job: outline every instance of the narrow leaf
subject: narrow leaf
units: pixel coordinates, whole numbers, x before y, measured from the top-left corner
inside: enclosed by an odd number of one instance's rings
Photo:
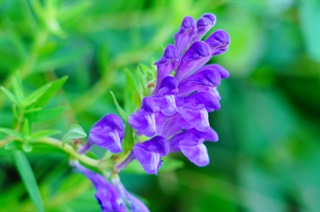
[[[39,190],[35,177],[27,158],[26,157],[21,151],[15,151],[13,154],[18,171],[30,196],[36,207],[38,212],[43,212],[45,211],[41,196]]]
[[[11,129],[7,128],[0,128],[0,132],[4,133],[8,135],[11,135],[19,139],[23,140],[23,135],[21,133]]]
[[[61,88],[68,78],[67,76],[64,77],[59,79],[51,83],[51,85],[37,100],[37,104],[36,102],[35,107],[41,107],[43,108],[46,104],[57,91]]]
[[[71,140],[79,138],[83,138],[87,136],[87,135],[81,126],[77,124],[73,124],[68,132],[63,136],[62,141],[64,143],[66,143]]]
[[[11,101],[17,105],[21,106],[21,102],[19,100],[15,95],[5,88],[1,86],[1,89],[4,93]]]
[[[38,107],[36,108],[31,108],[24,111],[25,114],[32,113],[36,112],[41,110],[43,108]]]
[[[59,134],[62,132],[58,130],[44,130],[42,131],[41,131],[34,133],[31,135],[31,139],[34,140],[45,137],[57,134]]]
[[[29,138],[29,137],[31,133],[30,125],[29,124],[29,120],[27,119],[26,118],[23,124],[23,128],[22,126],[23,133],[25,137],[25,138]]]
[[[47,84],[41,87],[35,91],[27,97],[24,104],[25,104],[25,108],[26,107],[37,101],[39,97],[40,97],[53,85],[50,83],[48,84]]]
[[[14,90],[17,97],[20,101],[20,102],[24,102],[25,99],[24,92],[21,80],[19,76],[20,75],[16,75],[13,79],[12,81]]]
[[[115,105],[119,113],[123,120],[124,119],[126,121],[127,121],[129,116],[122,108],[119,104],[118,101],[117,101],[115,96],[113,92],[111,90],[110,92],[113,98],[114,102]]]

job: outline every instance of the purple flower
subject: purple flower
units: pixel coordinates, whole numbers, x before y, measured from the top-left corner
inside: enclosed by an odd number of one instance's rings
[[[205,141],[216,141],[218,140],[218,136],[214,130],[210,128],[205,132],[201,132],[195,129],[191,129],[184,132],[182,132],[178,134],[169,140],[170,144],[170,152],[173,152],[180,151],[192,162],[198,166],[205,166],[209,163],[209,159],[206,147],[203,143]]]
[[[138,133],[149,137],[156,136],[147,142],[136,144],[133,151],[135,156],[142,165],[146,172],[151,173],[156,173],[161,165],[161,157],[167,154],[165,150],[166,141],[170,141],[170,151],[180,151],[194,163],[200,166],[206,165],[209,161],[206,148],[203,143],[206,140],[216,141],[218,139],[217,135],[210,127],[208,117],[208,113],[220,109],[220,95],[217,88],[220,84],[222,78],[228,78],[229,72],[222,67],[216,64],[205,65],[214,56],[224,53],[228,48],[230,42],[230,38],[227,32],[223,30],[218,30],[211,34],[205,41],[201,41],[202,37],[216,24],[216,17],[212,14],[206,13],[195,23],[194,19],[188,16],[183,19],[180,29],[174,36],[175,40],[174,45],[168,45],[161,59],[156,63],[158,71],[157,76],[157,85],[151,96],[147,97],[143,99],[141,108],[130,116],[128,122]],[[168,76],[175,70],[174,77]],[[163,151],[158,151],[162,148]]]
[[[166,155],[168,154],[169,149],[169,145],[166,139],[160,136],[157,136],[147,141],[142,143],[138,143],[134,145],[133,150],[135,157],[140,163],[146,172],[150,174],[156,174],[162,163],[161,158]]]
[[[111,152],[114,153],[118,153],[122,151],[122,141],[124,134],[124,125],[121,119],[121,118],[114,114],[108,114],[101,118],[93,127],[90,131],[89,138],[89,142],[90,142],[99,146],[107,149]]]
[[[103,212],[108,212],[112,211],[119,212],[125,212],[126,210],[126,206],[124,202],[120,192],[118,188],[107,181],[103,176],[88,169],[84,167],[78,163],[75,163],[76,168],[82,173],[92,182],[96,189],[96,193],[95,196],[99,203]]]
[[[127,191],[118,178],[114,178],[113,181],[114,184],[112,184],[108,181],[101,175],[90,170],[86,168],[77,162],[73,162],[73,165],[83,174],[91,181],[96,189],[96,193],[95,196],[99,203],[103,212],[108,212],[112,211],[117,212],[127,212],[126,202],[131,212],[149,212],[148,208],[137,198]]]
[[[162,130],[163,125],[167,116],[173,115],[176,111],[175,95],[178,91],[177,86],[177,81],[172,76],[168,76],[164,78],[158,91],[155,96],[147,97],[144,98],[142,104],[141,109],[140,109],[134,113],[129,117],[128,121],[130,125],[141,133],[145,135],[150,137],[155,134],[159,134]]]

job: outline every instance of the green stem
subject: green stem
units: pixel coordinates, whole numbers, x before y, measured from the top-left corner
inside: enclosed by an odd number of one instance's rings
[[[54,138],[48,137],[47,137],[37,140],[37,143],[41,143],[50,145],[58,148],[69,154],[71,156],[83,163],[92,167],[94,167],[98,168],[98,167],[100,163],[99,161],[91,158],[85,155],[79,154],[71,145],[67,144],[63,144],[61,141]]]

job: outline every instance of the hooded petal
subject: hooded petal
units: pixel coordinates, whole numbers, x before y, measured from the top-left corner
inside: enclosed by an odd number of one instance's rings
[[[200,41],[196,41],[196,42],[191,45],[191,46],[185,53],[181,59],[181,61],[178,67],[176,72],[175,77],[179,83],[184,78],[190,75],[197,70],[207,63],[210,59],[212,53],[210,47],[206,42]]]
[[[185,98],[184,99],[184,103],[183,107],[193,109],[200,109],[204,108],[209,112],[211,112],[215,110],[219,110],[220,109],[220,105],[219,100],[216,96],[213,95],[209,92],[198,92],[194,94]]]
[[[218,140],[218,136],[216,132],[212,129],[211,128],[207,131],[203,132],[197,130],[197,129],[194,128],[180,133],[175,136],[169,140],[170,146],[170,152],[182,151],[182,152],[188,159],[194,163],[199,166],[202,166],[207,165],[208,161],[209,162],[205,146],[201,144],[205,141],[216,141]]]
[[[89,140],[93,143],[104,148],[105,148],[114,153],[117,153],[122,151],[122,146],[121,148],[122,141],[124,134],[124,126],[122,121],[121,118],[114,114],[108,114],[110,115],[106,115],[97,122],[90,131],[89,136]]]
[[[206,146],[203,143],[192,145],[184,143],[180,143],[180,148],[183,154],[192,162],[196,165],[200,167],[205,166],[209,164],[209,159]]]
[[[169,75],[177,66],[180,60],[180,55],[177,49],[174,45],[170,44],[165,48],[164,54],[160,60],[155,63],[155,64],[157,67],[157,84],[155,89],[154,91],[156,94],[161,84],[163,79]]]
[[[207,38],[205,42],[208,43],[212,52],[212,56],[218,55],[224,53],[228,48],[229,42],[230,44],[230,39],[229,35],[226,31],[222,30],[216,30],[211,36]]]
[[[145,142],[141,143],[135,144],[133,148],[133,152],[136,158],[140,163],[146,172],[150,174],[156,174],[161,165],[161,157],[166,155],[167,154],[169,150],[169,146],[165,138],[164,138],[160,136],[157,136]]]
[[[171,76],[168,76],[164,78],[163,81],[162,81],[156,96],[161,96],[175,94],[178,92],[178,83],[175,78]]]
[[[187,95],[196,91],[209,91],[209,87],[215,87],[219,85],[220,83],[220,76],[219,72],[213,69],[204,69],[186,78],[179,83],[179,95]]]
[[[188,47],[196,34],[197,33],[196,24],[193,18],[189,16],[186,16],[183,20],[179,31],[175,34],[174,39],[175,37],[175,45],[177,48],[180,54],[184,51],[186,47]]]
[[[205,13],[199,20],[198,18],[197,25],[197,33],[194,39],[194,41],[200,40],[215,24],[216,23],[216,19],[215,15],[209,13]]]
[[[179,111],[179,112],[184,119],[185,120],[191,125],[195,128],[200,131],[206,131],[211,128],[208,120],[208,113],[206,109],[205,108],[201,109],[197,109],[181,108]]]
[[[193,128],[193,126],[188,122],[184,119],[182,118],[180,114],[175,114],[175,115],[170,117],[166,122],[163,128],[161,135],[167,139],[168,139],[184,130],[187,130]]]
[[[207,65],[198,70],[197,73],[207,69],[212,69],[218,72],[219,73],[221,78],[228,78],[230,74],[226,69],[221,66],[217,64],[211,64]]]
[[[153,113],[161,111],[163,114],[168,116],[172,115],[176,112],[176,108],[175,99],[174,95],[164,95],[166,96],[158,97],[145,97],[143,100],[142,106],[143,110],[147,111],[148,112]]]
[[[131,126],[135,129],[147,136],[153,136],[156,132],[156,123],[155,114],[153,113],[148,112],[143,109],[141,109],[130,115],[128,121]]]

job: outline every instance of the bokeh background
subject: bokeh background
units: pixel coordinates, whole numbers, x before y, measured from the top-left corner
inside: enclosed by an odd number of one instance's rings
[[[213,58],[211,62],[220,64],[230,71],[231,77],[222,81],[220,88],[222,109],[210,114],[210,122],[221,138],[218,143],[206,143],[210,157],[210,165],[201,169],[188,161],[180,154],[173,155],[185,162],[185,167],[172,171],[161,172],[156,176],[126,172],[121,173],[121,178],[128,189],[144,199],[151,211],[207,212],[214,211],[320,211],[320,158],[319,154],[320,124],[320,52],[320,3],[316,0],[275,0],[271,1],[255,0],[229,1],[225,0],[207,1],[176,0],[168,1],[131,0],[125,1],[105,0],[0,0],[0,71],[1,85],[11,89],[10,76],[19,69],[26,90],[32,90],[50,81],[66,75],[70,78],[47,107],[59,106],[60,110],[50,111],[58,117],[34,126],[39,129],[54,128],[64,132],[74,123],[79,123],[88,132],[93,124],[106,113],[117,113],[109,91],[113,91],[123,105],[123,91],[126,85],[125,70],[134,71],[139,64],[150,65],[161,57],[163,49],[166,45],[173,42],[173,35],[177,31],[184,16],[188,15],[198,19],[205,11],[217,15],[217,23],[213,30],[224,29],[230,33],[231,43],[227,53]],[[86,178],[70,169],[67,155],[62,152],[44,148],[35,149],[27,155],[35,174],[45,206],[47,211],[100,211],[94,195],[94,188]],[[9,212],[36,210],[18,174],[10,151],[0,149],[0,210]],[[9,101],[1,95],[1,127],[12,127],[13,117]]]

